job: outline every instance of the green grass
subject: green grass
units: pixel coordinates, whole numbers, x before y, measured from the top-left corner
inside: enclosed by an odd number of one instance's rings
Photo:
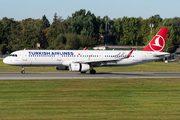
[[[155,119],[156,120],[176,120],[180,120],[180,79],[173,79],[167,78],[169,79],[104,79],[92,80],[88,79],[82,80],[44,80],[6,81],[0,80],[0,119],[59,119],[66,120],[71,119],[84,120],[84,119],[91,120],[104,119],[111,120],[109,119],[134,120],[144,119],[149,120]],[[159,62],[152,62],[148,63],[134,66],[122,67],[103,67],[95,68],[97,72],[167,72],[180,72],[180,67],[178,64],[174,64]],[[26,67],[26,72],[61,72],[63,71],[58,71],[53,67]],[[0,59],[0,72],[14,72],[21,71],[21,67],[15,66],[11,66],[4,64]]]
[[[124,120],[153,120],[151,119],[160,120],[180,120],[180,79],[111,79],[101,80],[103,79],[93,80],[88,79],[86,80],[72,80],[46,80],[4,81],[0,81],[0,119],[60,119],[65,120],[69,119],[78,120],[90,120],[105,119],[109,120],[113,119]]]
[[[93,68],[98,72],[180,72],[180,66],[179,64],[175,64],[160,62],[152,62],[148,63],[139,65],[132,66],[118,67],[103,67]],[[68,72],[64,70],[56,70],[55,67],[26,67],[26,72]],[[12,66],[4,64],[1,58],[0,63],[0,72],[20,72],[22,68],[19,66]]]

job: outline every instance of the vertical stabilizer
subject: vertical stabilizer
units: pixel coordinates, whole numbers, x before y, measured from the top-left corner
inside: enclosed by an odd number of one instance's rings
[[[164,46],[165,46],[166,38],[168,30],[168,28],[161,28],[159,31],[150,42],[143,50],[140,51],[156,51],[163,52]]]

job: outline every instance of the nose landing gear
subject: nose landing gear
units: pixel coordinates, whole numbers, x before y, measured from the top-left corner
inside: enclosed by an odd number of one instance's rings
[[[25,74],[25,67],[23,66],[22,65],[22,69],[21,73],[24,74]]]

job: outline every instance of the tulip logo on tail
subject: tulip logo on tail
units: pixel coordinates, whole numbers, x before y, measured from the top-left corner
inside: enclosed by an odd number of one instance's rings
[[[148,45],[149,46],[147,46],[142,50],[140,51],[150,51],[159,52],[163,52],[163,51],[165,44],[167,34],[168,30],[168,28],[161,28],[160,30],[150,42]]]
[[[156,35],[153,40],[149,43],[149,47],[150,45],[151,50],[155,51],[159,51],[163,50],[165,43],[165,41],[163,37],[159,35]]]

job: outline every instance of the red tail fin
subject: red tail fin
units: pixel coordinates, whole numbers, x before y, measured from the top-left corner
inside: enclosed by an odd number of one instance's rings
[[[150,42],[142,51],[156,51],[163,52],[163,51],[165,44],[167,33],[168,32],[168,28],[161,28],[160,30]]]

